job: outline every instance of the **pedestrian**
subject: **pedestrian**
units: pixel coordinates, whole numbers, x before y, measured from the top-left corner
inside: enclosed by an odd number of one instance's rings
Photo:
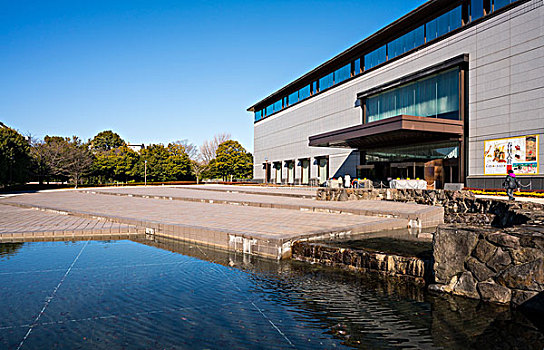
[[[508,173],[503,183],[503,187],[505,188],[509,198],[509,200],[515,200],[513,193],[516,188],[519,192],[521,185],[521,183],[517,180],[513,170],[508,170]]]
[[[349,188],[351,187],[351,176],[348,174],[347,173],[344,177],[344,183],[345,181],[344,187]]]

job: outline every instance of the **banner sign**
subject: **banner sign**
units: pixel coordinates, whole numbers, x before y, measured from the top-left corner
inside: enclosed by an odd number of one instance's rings
[[[516,175],[531,175],[538,174],[538,149],[539,135],[529,135],[525,136],[491,140],[484,141],[484,175],[506,175],[509,169],[513,170]]]

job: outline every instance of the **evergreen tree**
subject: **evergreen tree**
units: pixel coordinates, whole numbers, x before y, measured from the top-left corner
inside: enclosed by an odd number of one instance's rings
[[[110,130],[106,130],[98,133],[90,142],[90,147],[93,152],[104,152],[109,151],[127,144],[117,133]]]
[[[8,127],[0,126],[0,185],[3,185],[19,183],[24,183],[28,180],[30,173],[31,160],[30,153],[30,144],[24,137],[15,130]]]
[[[253,161],[251,153],[247,152],[243,146],[239,142],[232,140],[228,140],[219,145],[216,152],[216,158],[210,162],[210,166],[213,172],[225,180],[229,179],[231,176],[235,178],[242,179],[252,178],[253,165]]]

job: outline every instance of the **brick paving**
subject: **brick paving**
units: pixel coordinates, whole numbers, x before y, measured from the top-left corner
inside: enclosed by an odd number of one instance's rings
[[[0,203],[69,212],[87,218],[100,217],[115,222],[133,225],[140,229],[147,228],[148,232],[181,239],[214,245],[229,249],[246,249],[250,252],[272,257],[283,257],[283,250],[291,250],[283,244],[295,239],[373,232],[388,229],[395,229],[407,227],[407,220],[390,218],[307,212],[285,209],[264,208],[239,205],[227,205],[185,201],[175,201],[147,198],[93,194],[74,191],[57,191],[22,195],[0,200]]]
[[[211,191],[196,187],[150,187],[99,188],[76,191],[51,191],[21,195],[0,199],[0,240],[17,237],[45,237],[123,233],[147,233],[278,258],[286,257],[290,252],[290,245],[294,240],[348,237],[354,234],[406,228],[413,217],[428,224],[434,221],[441,221],[443,216],[442,208],[383,201],[326,202],[294,196],[281,196],[281,191],[272,196],[231,190],[234,186],[216,186]],[[38,208],[49,212],[27,209],[23,208]]]
[[[159,223],[181,224],[191,226],[199,226],[217,229],[226,229],[243,233],[260,234],[269,237],[289,236],[323,229],[327,230],[340,229],[356,225],[383,221],[383,218],[354,215],[339,215],[323,213],[311,213],[282,209],[260,208],[245,206],[221,205],[211,205],[206,203],[179,201],[170,201],[132,197],[123,197],[73,192],[55,192],[32,194],[28,194],[4,200],[8,203],[14,203],[58,210],[67,210],[73,213],[77,213],[112,218],[121,218]]]
[[[423,227],[433,227],[443,222],[443,208],[421,205],[417,204],[375,200],[368,200],[337,202],[319,201],[314,199],[263,195],[244,192],[230,192],[241,186],[221,186],[222,190],[211,191],[201,189],[205,186],[181,187],[130,187],[108,188],[85,190],[92,193],[129,195],[145,197],[157,197],[157,199],[174,199],[179,200],[226,204],[234,204],[250,206],[273,208],[316,211],[338,213],[346,213],[370,216],[389,216],[410,219],[419,220]],[[286,187],[285,191],[290,190]],[[309,189],[300,189],[307,191]]]
[[[258,194],[274,196],[309,198],[316,198],[316,187],[296,186],[298,187],[284,186],[275,186],[271,185],[263,186],[241,185],[216,185],[210,184],[208,185],[181,185],[175,187],[182,188],[198,189],[202,190],[223,192],[230,191],[241,193]]]
[[[23,208],[7,205],[0,204],[0,242],[12,242],[27,238],[51,238],[55,237],[60,238],[86,236],[119,235],[137,233],[135,226],[112,222],[104,220],[90,219],[76,216]]]

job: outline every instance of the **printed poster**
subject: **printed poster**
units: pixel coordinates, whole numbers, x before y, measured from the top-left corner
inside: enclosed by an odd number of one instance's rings
[[[506,175],[509,169],[513,170],[516,175],[529,175],[538,174],[538,147],[539,135],[530,135],[526,136],[516,137],[484,141],[484,175]]]

